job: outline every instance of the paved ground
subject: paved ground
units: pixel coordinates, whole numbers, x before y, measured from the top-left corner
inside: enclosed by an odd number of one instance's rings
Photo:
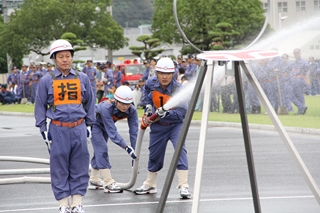
[[[228,213],[232,212],[247,213],[254,212],[243,141],[241,129],[236,127],[210,127],[208,133],[205,156],[202,183],[200,206],[200,213]],[[276,132],[252,128],[250,131],[252,143],[262,212],[275,213],[320,213],[320,207],[298,170],[282,141]],[[172,146],[170,144],[167,149],[166,160],[164,168],[158,175],[158,194],[154,195],[139,196],[135,195],[129,190],[119,194],[106,194],[100,190],[88,191],[83,203],[87,213],[113,212],[130,213],[136,213],[140,212],[149,213],[155,212],[167,173],[173,152]],[[34,127],[34,118],[29,116],[0,115],[0,156],[17,156],[43,158],[48,159],[48,153],[37,128]],[[29,212],[42,213],[57,212],[57,203],[54,198],[49,184],[27,183],[21,184],[0,185],[0,212],[12,212],[25,213]],[[319,147],[320,140],[318,134],[304,134],[300,133],[288,133],[317,184],[320,186],[320,151]],[[128,182],[131,174],[131,160],[127,154],[114,144],[110,144],[110,155],[112,166],[112,176],[119,182]],[[190,189],[193,190],[198,147],[199,131],[200,126],[193,124],[189,130],[187,138],[187,145],[190,165],[189,178]],[[191,212],[192,200],[179,200],[178,191],[175,187],[177,183],[176,176],[169,194],[164,212],[185,213]],[[148,135],[146,131],[143,143],[141,156],[140,171],[134,188],[139,187],[146,177]],[[10,162],[0,161],[0,170],[10,169],[39,168],[47,168],[47,165],[17,162]],[[126,123],[120,121],[117,126],[124,137],[128,139],[127,127]],[[48,174],[33,175],[26,176],[48,177]],[[0,179],[18,176],[6,175],[1,175]],[[92,148],[90,144],[90,152],[92,155]]]

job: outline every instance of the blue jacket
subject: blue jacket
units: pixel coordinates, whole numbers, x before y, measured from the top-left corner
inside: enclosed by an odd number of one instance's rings
[[[153,112],[157,111],[152,99],[153,91],[157,91],[163,94],[171,96],[178,92],[181,89],[183,89],[182,85],[177,82],[177,81],[173,79],[170,84],[169,84],[165,90],[162,88],[156,76],[151,76],[146,82],[143,88],[143,95],[142,100],[146,105],[150,103],[153,107]],[[160,119],[161,122],[170,123],[176,123],[183,122],[183,121],[185,117],[188,106],[188,102],[184,100],[184,102],[178,104],[174,109],[170,109],[169,111],[169,115],[164,118]]]
[[[119,120],[127,118],[128,125],[129,127],[129,132],[131,145],[134,149],[135,148],[138,132],[139,123],[138,122],[138,117],[136,109],[132,104],[130,107],[126,112],[122,112],[118,110],[115,104],[115,102],[108,103],[108,101],[104,101],[96,105],[95,110],[98,115],[96,121],[93,123],[100,126],[103,126],[105,131],[106,131],[108,136],[109,136],[110,140],[123,148],[127,145],[126,144],[124,140],[118,132],[115,123]]]
[[[81,88],[81,99],[82,103],[78,104],[64,104],[53,106],[54,101],[53,80],[54,80],[50,74],[48,74],[42,77],[39,82],[37,92],[34,111],[36,122],[36,127],[40,127],[40,132],[47,131],[47,123],[46,118],[63,122],[73,122],[78,120],[84,117],[86,125],[92,125],[95,120],[94,108],[95,104],[95,100],[92,88],[88,77],[84,73],[78,72],[78,79],[80,80]],[[69,74],[66,76],[62,76],[61,72],[56,68],[52,72],[56,79],[56,81],[67,79],[75,79],[76,75],[76,70],[71,69]],[[48,105],[50,106],[48,109]]]

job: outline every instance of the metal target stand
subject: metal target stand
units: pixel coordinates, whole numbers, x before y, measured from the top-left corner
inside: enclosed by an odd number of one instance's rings
[[[198,157],[197,161],[196,170],[192,209],[192,213],[197,213],[199,210],[199,205],[201,186],[201,180],[206,137],[208,117],[210,110],[210,106],[212,79],[214,71],[214,61],[228,61],[231,59],[226,59],[225,55],[232,52],[237,55],[242,52],[242,56],[246,54],[250,57],[250,51],[243,51],[213,51],[198,55],[198,57],[204,59],[201,65],[200,71],[192,96],[179,138],[164,185],[164,186],[156,212],[159,213],[163,212],[164,208],[170,188],[171,187],[176,168],[190,124],[195,106],[206,75],[204,99],[202,115],[200,138],[199,139]],[[314,195],[319,205],[320,205],[320,191],[291,140],[288,135],[267,98],[255,76],[251,70],[247,68],[243,58],[239,58],[238,60],[231,60],[234,69],[237,93],[238,97],[242,128],[247,162],[254,208],[256,213],[260,213],[261,211],[258,189],[255,172],[254,161],[253,157],[249,130],[244,98],[244,93],[242,83],[241,72],[240,67],[241,67],[255,91],[273,123],[275,127],[287,148],[309,187]],[[275,56],[271,56],[269,51],[260,50],[261,55],[265,55],[261,57],[268,58],[276,56],[280,53],[273,51]],[[208,67],[212,67],[212,71],[208,71]],[[214,56],[217,60],[213,60]]]

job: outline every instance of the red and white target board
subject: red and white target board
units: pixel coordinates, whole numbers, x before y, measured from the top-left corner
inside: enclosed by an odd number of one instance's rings
[[[257,60],[275,57],[279,56],[282,54],[280,52],[273,50],[232,50],[230,51],[210,51],[204,52],[201,54],[197,55],[197,58],[204,59],[204,60],[223,61],[242,61],[253,60]]]

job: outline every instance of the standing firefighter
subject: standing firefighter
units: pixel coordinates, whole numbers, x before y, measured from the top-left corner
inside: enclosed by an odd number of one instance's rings
[[[114,94],[115,100],[113,103],[106,100],[96,105],[96,122],[94,122],[92,129],[92,137],[91,139],[94,150],[94,155],[91,162],[91,166],[92,166],[89,189],[96,189],[101,187],[100,173],[103,179],[103,184],[104,192],[109,193],[119,193],[123,192],[123,189],[119,187],[111,176],[110,169],[111,169],[111,165],[109,161],[108,148],[107,144],[108,138],[117,145],[126,150],[129,155],[136,160],[136,156],[134,150],[138,133],[138,118],[136,108],[131,104],[133,100],[133,92],[128,86],[119,86]],[[129,130],[131,146],[127,145],[127,144],[118,132],[115,124],[117,120],[127,119]]]
[[[73,48],[69,42],[61,39],[53,42],[50,49],[50,57],[56,66],[54,70],[42,77],[39,82],[36,99],[35,112],[36,126],[39,127],[45,142],[47,143],[50,154],[50,170],[52,190],[56,199],[59,203],[59,213],[84,213],[82,206],[82,197],[86,194],[89,178],[89,154],[87,142],[88,132],[88,127],[92,125],[95,119],[94,112],[94,107],[95,101],[89,78],[85,74],[72,69],[72,61],[74,52]],[[46,118],[51,119],[48,132]],[[71,196],[71,202],[69,202],[69,196]]]
[[[163,167],[164,160],[167,143],[170,140],[175,148],[177,144],[180,133],[187,109],[187,103],[182,103],[177,107],[161,113],[160,107],[168,101],[172,94],[183,87],[173,78],[175,70],[173,61],[168,58],[162,58],[157,62],[156,69],[156,75],[147,80],[144,87],[144,94],[143,99],[147,105],[146,106],[144,119],[147,124],[152,122],[145,116],[150,116],[154,111],[160,117],[151,123],[150,130],[149,152],[148,171],[147,178],[141,187],[136,189],[134,192],[139,195],[146,194],[153,194],[157,193],[156,186],[156,182],[157,174]],[[189,198],[192,196],[189,192],[189,186],[187,182],[188,174],[188,163],[186,146],[184,144],[178,163],[176,173],[178,176],[178,187],[180,190],[180,198]]]

